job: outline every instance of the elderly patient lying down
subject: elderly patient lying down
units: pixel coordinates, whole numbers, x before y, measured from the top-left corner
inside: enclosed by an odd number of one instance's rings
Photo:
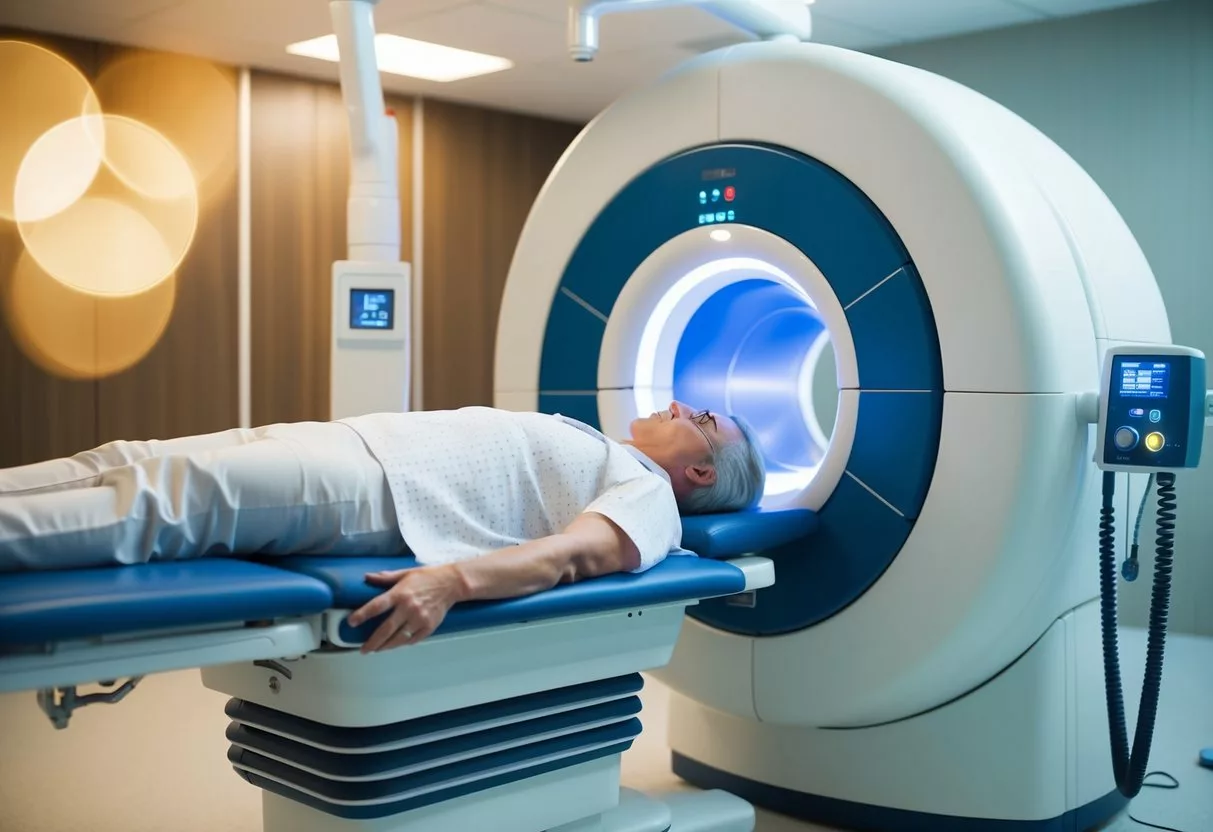
[[[365,652],[417,642],[434,631],[452,605],[461,601],[515,597],[611,572],[646,570],[680,546],[680,514],[739,510],[757,502],[765,477],[761,453],[745,421],[671,403],[669,409],[631,423],[631,440],[615,442],[590,427],[563,416],[473,407],[450,411],[375,414],[326,423],[285,424],[163,441],[115,442],[71,457],[0,471],[0,572],[97,567],[230,554],[415,555],[420,568],[368,575],[368,581],[387,590],[350,616],[352,625],[392,612],[365,645]]]

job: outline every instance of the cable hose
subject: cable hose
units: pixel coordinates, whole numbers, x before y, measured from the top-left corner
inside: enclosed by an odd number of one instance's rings
[[[1106,688],[1113,771],[1118,790],[1126,797],[1133,798],[1140,792],[1146,774],[1161,685],[1167,622],[1169,613],[1176,503],[1173,473],[1157,474],[1158,506],[1155,569],[1148,632],[1146,667],[1133,746],[1129,748],[1119,661],[1116,598],[1116,566],[1114,508],[1113,499],[1115,473],[1104,472],[1103,501],[1099,526],[1101,613]]]

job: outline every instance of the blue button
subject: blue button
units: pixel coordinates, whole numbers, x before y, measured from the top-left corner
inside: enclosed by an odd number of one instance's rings
[[[1150,423],[1156,423],[1160,421],[1162,417],[1161,411],[1156,409],[1150,411],[1149,417]]]
[[[1131,408],[1128,414],[1132,417],[1140,417],[1144,416],[1145,412],[1143,408]]]

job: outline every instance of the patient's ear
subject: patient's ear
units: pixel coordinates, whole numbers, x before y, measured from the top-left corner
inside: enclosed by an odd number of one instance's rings
[[[710,465],[695,465],[686,468],[686,475],[689,481],[699,487],[705,487],[713,485],[716,481],[716,470],[714,466]]]

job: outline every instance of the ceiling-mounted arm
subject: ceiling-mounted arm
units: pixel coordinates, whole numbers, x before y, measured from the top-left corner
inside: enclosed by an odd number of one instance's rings
[[[793,38],[800,41],[809,41],[812,31],[810,6],[811,0],[569,0],[569,42],[570,54],[575,61],[586,62],[593,60],[599,48],[598,22],[600,17],[609,13],[688,5],[699,6],[724,21],[764,39]]]
[[[384,96],[377,63],[373,9],[380,0],[330,0],[331,19],[338,44],[342,99],[348,117],[351,160],[351,170],[347,208],[347,243],[349,260],[395,262],[400,258],[400,244],[397,142],[395,118],[386,113]]]
[[[379,123],[384,110],[384,99],[377,66],[373,9],[379,0],[333,0],[330,4],[331,18],[340,56],[339,69],[343,100],[350,118],[351,142],[355,154],[371,153],[379,140]]]

